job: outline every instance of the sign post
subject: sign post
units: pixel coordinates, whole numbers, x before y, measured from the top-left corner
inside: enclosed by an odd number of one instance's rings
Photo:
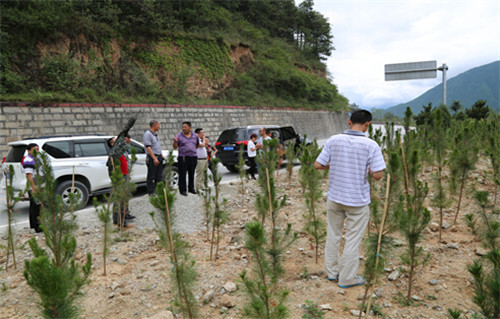
[[[442,104],[446,106],[446,71],[448,70],[448,66],[444,63],[441,67],[437,67],[437,63],[434,59],[434,61],[412,62],[407,63],[387,64],[385,66],[385,81],[410,80],[432,78],[436,78],[438,70],[443,72],[442,83],[443,88],[442,99]]]

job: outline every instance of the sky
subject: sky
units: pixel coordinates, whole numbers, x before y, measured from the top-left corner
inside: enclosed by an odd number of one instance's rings
[[[472,68],[500,60],[500,0],[435,0],[431,1],[419,0],[393,0],[389,1],[373,0],[314,0],[314,9],[327,18],[331,26],[335,50],[326,62],[330,78],[338,88],[340,93],[362,108],[385,108],[410,101],[442,82],[442,71],[437,71],[437,77],[432,79],[384,82],[384,64],[437,60],[438,67],[445,63],[449,68],[445,76],[449,79]]]

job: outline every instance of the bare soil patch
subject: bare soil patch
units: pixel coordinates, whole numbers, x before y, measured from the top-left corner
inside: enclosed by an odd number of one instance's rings
[[[125,241],[117,241],[112,245],[108,260],[108,274],[104,277],[101,250],[101,231],[97,226],[78,230],[77,237],[78,246],[77,259],[83,263],[87,252],[92,253],[94,262],[90,286],[86,286],[81,298],[82,308],[81,318],[151,318],[168,318],[164,312],[170,305],[172,294],[170,283],[171,264],[169,256],[158,244],[158,236],[153,229],[138,227],[126,230]],[[471,277],[467,271],[467,265],[477,258],[481,245],[471,234],[461,217],[466,213],[478,210],[471,197],[473,192],[468,192],[457,223],[443,231],[443,243],[438,243],[438,233],[427,229],[422,245],[432,256],[432,260],[416,277],[414,293],[416,301],[412,306],[400,305],[400,295],[406,295],[408,279],[404,274],[393,282],[386,277],[401,266],[399,256],[404,246],[396,247],[387,270],[377,287],[381,296],[374,301],[380,306],[385,318],[447,318],[447,308],[458,308],[465,313],[464,318],[472,318],[472,311],[478,311],[472,301],[473,295]],[[246,184],[246,194],[239,194],[236,181],[222,186],[222,195],[229,200],[226,208],[231,215],[230,222],[224,225],[218,260],[209,261],[210,245],[204,228],[182,236],[192,245],[191,253],[196,261],[199,275],[198,295],[201,318],[242,318],[242,309],[246,301],[239,275],[244,269],[250,271],[253,266],[251,254],[245,249],[243,240],[245,223],[258,217],[254,205],[255,194],[259,191],[257,183],[253,181]],[[325,318],[354,318],[350,311],[359,309],[359,297],[364,291],[363,287],[341,289],[326,279],[323,268],[323,256],[315,263],[313,242],[311,237],[302,232],[306,210],[296,171],[290,185],[282,171],[277,182],[279,194],[288,196],[287,204],[281,211],[281,223],[293,223],[293,229],[299,233],[299,238],[285,254],[286,275],[280,284],[290,290],[288,302],[291,318],[301,318],[305,311],[299,307],[308,299],[318,305],[329,304],[333,310],[325,311]],[[4,268],[0,272],[0,318],[39,318],[38,297],[27,284],[23,276],[24,260],[33,257],[26,242],[35,235],[41,242],[44,235],[36,235],[25,229],[16,234],[16,246],[25,246],[15,252],[18,263],[16,271],[12,266],[5,270],[5,250],[0,251],[0,262]],[[481,190],[494,190],[494,186],[487,177],[489,173],[487,160],[483,160],[471,176],[469,185]],[[452,225],[456,204],[452,204],[446,211],[445,224]],[[235,307],[222,309],[221,301],[229,296]],[[228,281],[236,284],[237,290],[229,293],[223,287]],[[423,179],[430,181],[432,169],[425,169]],[[439,221],[438,213],[435,208],[432,213],[434,223]],[[326,197],[327,181],[321,180],[322,186]],[[325,210],[326,198],[321,204],[321,209]],[[360,267],[360,273],[364,266],[363,257]],[[113,232],[113,237],[120,238],[119,234]],[[202,200],[194,195],[192,200]]]

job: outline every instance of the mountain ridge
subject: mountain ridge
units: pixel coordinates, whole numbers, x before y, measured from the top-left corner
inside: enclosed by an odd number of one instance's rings
[[[478,99],[486,100],[488,105],[496,111],[500,110],[500,60],[493,62],[470,69],[447,80],[447,105],[449,108],[454,101],[460,101],[464,108],[470,108]],[[391,113],[399,117],[403,116],[406,109],[409,105],[415,115],[424,109],[422,108],[430,103],[434,106],[440,106],[442,99],[442,82],[414,99],[408,102],[389,107],[383,110],[384,113]]]

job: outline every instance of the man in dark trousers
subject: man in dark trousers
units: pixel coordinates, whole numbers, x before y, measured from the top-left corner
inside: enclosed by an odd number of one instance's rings
[[[186,172],[188,175],[188,191],[193,194],[196,194],[195,185],[195,171],[198,159],[197,154],[197,148],[199,147],[200,143],[198,135],[190,131],[192,126],[190,122],[182,122],[182,132],[177,134],[173,141],[173,148],[178,150],[179,189],[180,194],[187,197],[186,186]]]
[[[155,192],[157,183],[163,180],[164,159],[162,153],[161,142],[159,137],[158,132],[160,128],[160,123],[156,120],[152,120],[149,124],[150,129],[146,131],[143,136],[143,141],[144,145],[147,155],[146,160],[146,164],[148,169],[147,174],[147,191],[148,195],[153,195]]]
[[[31,142],[27,147],[28,155],[24,158],[22,162],[22,166],[29,184],[30,189],[29,194],[30,205],[29,208],[29,216],[30,228],[33,228],[38,233],[42,232],[39,219],[40,215],[40,204],[34,197],[38,190],[35,183],[36,173],[36,167],[35,152],[38,152],[39,148],[37,144]]]

